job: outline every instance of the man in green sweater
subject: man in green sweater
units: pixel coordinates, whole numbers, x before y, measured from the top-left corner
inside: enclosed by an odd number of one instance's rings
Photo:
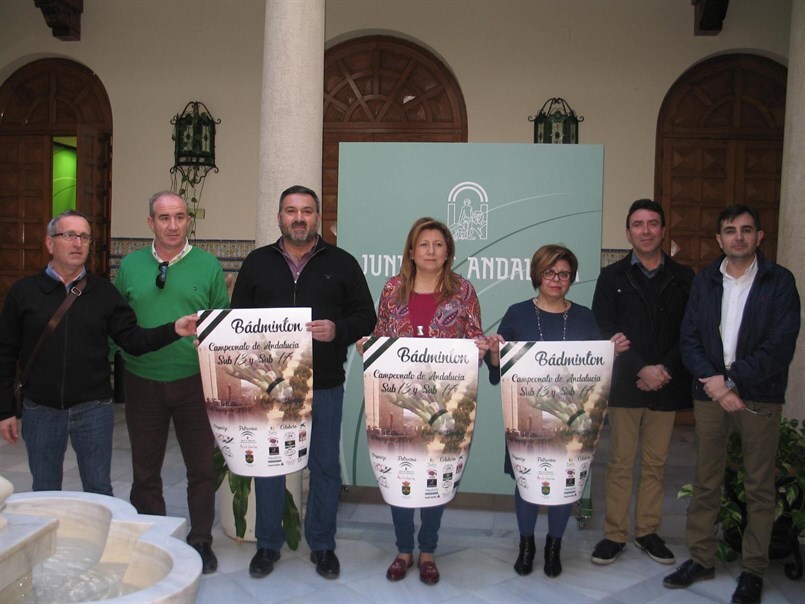
[[[139,513],[165,515],[166,511],[161,475],[171,418],[187,471],[187,492],[190,526],[187,542],[200,553],[205,575],[217,570],[217,560],[211,548],[216,478],[213,459],[214,438],[207,418],[196,350],[190,339],[183,339],[155,352],[136,357],[124,354],[126,369],[124,380],[127,425],[132,449],[133,482],[129,499]],[[202,310],[228,307],[229,300],[222,268],[215,256],[188,243],[186,236],[190,218],[186,202],[173,192],[163,191],[150,197],[148,223],[155,236],[152,244],[129,254],[123,259],[115,279],[115,285],[135,311],[142,327],[164,324],[168,319]]]

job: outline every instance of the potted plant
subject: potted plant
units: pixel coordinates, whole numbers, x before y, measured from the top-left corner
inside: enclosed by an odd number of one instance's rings
[[[216,489],[218,489],[226,478],[232,497],[232,514],[234,518],[236,537],[241,540],[245,538],[247,527],[247,516],[249,499],[252,489],[252,477],[238,475],[230,471],[220,450],[216,446],[215,453],[215,461],[217,480]],[[286,488],[285,499],[285,507],[282,522],[286,535],[286,541],[290,549],[294,550],[298,548],[301,538],[301,524],[299,512],[290,492]],[[225,513],[222,505],[222,514]]]
[[[802,577],[803,565],[799,547],[799,536],[805,529],[805,425],[794,419],[781,418],[779,443],[775,459],[775,471],[776,499],[775,518],[769,551],[771,559],[780,559],[792,556],[794,560],[784,566],[786,576],[794,581]],[[731,432],[727,447],[727,462],[720,509],[716,522],[720,536],[716,557],[723,562],[733,561],[740,554],[743,531],[746,525],[746,499],[744,481],[745,472],[742,462],[740,434]],[[686,484],[678,491],[678,498],[693,496],[693,484]]]

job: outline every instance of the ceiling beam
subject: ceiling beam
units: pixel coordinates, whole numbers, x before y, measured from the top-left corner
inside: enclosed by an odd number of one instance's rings
[[[35,6],[41,10],[47,24],[51,28],[53,36],[63,41],[80,41],[81,31],[81,17],[83,10],[83,0],[34,0]]]
[[[719,34],[722,29],[723,22],[726,16],[729,3],[729,0],[690,0],[694,8],[694,35],[699,36],[714,36]]]

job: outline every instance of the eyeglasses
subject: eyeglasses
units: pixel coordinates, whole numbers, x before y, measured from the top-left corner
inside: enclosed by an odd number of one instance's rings
[[[567,281],[571,278],[571,273],[567,271],[555,271],[552,269],[547,269],[542,272],[543,277],[548,280],[553,280],[558,277],[559,281]]]
[[[54,237],[61,237],[68,242],[73,243],[76,239],[80,240],[81,244],[86,244],[90,243],[93,239],[91,235],[82,233],[81,234],[73,232],[63,232],[61,233],[55,233],[49,236]]]
[[[159,264],[159,273],[157,274],[155,283],[156,287],[160,289],[164,289],[167,277],[167,273],[169,264],[167,261],[164,261]]]
[[[743,410],[757,416],[762,417],[771,417],[772,413],[769,409],[761,409],[753,408],[748,406],[744,406]]]

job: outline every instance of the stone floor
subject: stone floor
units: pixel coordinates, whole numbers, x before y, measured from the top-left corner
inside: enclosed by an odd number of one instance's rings
[[[253,580],[246,569],[254,552],[254,543],[239,543],[225,536],[216,517],[214,549],[219,559],[219,572],[202,578],[197,602],[224,603],[325,602],[329,604],[371,602],[573,602],[639,603],[656,602],[728,602],[740,570],[739,564],[718,565],[715,580],[699,583],[687,590],[665,590],[661,579],[674,568],[653,562],[631,543],[615,563],[606,567],[594,566],[589,559],[594,544],[602,537],[603,460],[607,457],[608,433],[605,429],[594,466],[593,479],[594,512],[583,529],[572,519],[562,543],[563,574],[551,580],[541,572],[541,553],[533,575],[520,578],[512,569],[518,538],[511,496],[459,495],[445,512],[436,559],[443,579],[436,587],[422,584],[415,573],[397,584],[386,581],[384,572],[396,553],[389,509],[378,500],[376,489],[354,488],[344,492],[339,511],[337,545],[342,567],[340,578],[329,582],[317,576],[304,543],[296,552],[285,549],[271,576]],[[679,425],[675,433],[666,479],[665,516],[661,533],[681,563],[689,556],[683,540],[687,501],[675,499],[678,487],[692,479],[694,456],[692,428]],[[187,513],[184,470],[178,447],[172,439],[163,471],[169,515],[185,517]],[[117,409],[112,475],[115,495],[127,500],[131,476],[129,441],[122,407]],[[764,603],[805,602],[803,583],[785,578],[781,561],[772,561],[764,586]],[[0,443],[0,472],[13,482],[16,493],[31,489],[24,444]],[[68,451],[63,488],[80,490],[80,480],[72,451]],[[539,518],[537,535],[547,530],[544,518]]]

